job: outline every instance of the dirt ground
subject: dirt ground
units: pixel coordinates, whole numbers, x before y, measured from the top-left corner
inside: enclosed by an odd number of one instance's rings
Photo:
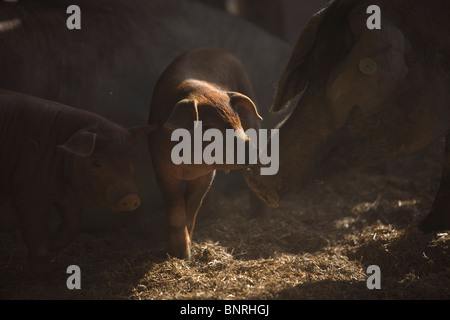
[[[0,299],[219,299],[288,299],[450,299],[450,237],[448,232],[422,233],[417,227],[430,208],[441,171],[439,153],[432,152],[416,162],[408,160],[370,168],[352,170],[330,180],[289,196],[279,208],[251,215],[248,200],[248,190],[240,189],[236,194],[221,194],[212,191],[199,216],[195,230],[192,259],[188,261],[167,256],[164,212],[162,208],[150,214],[141,216],[117,229],[80,234],[67,248],[53,254],[55,272],[48,279],[37,279],[28,273],[25,247],[17,230],[0,232]],[[66,286],[66,268],[74,263],[81,268],[81,290],[68,290]],[[369,265],[379,265],[381,273],[381,290],[369,290],[366,285],[368,277],[366,271]]]

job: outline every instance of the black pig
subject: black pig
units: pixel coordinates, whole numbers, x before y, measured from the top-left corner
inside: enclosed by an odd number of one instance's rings
[[[326,8],[314,15],[298,40],[285,71],[280,81],[272,109],[278,111],[299,97],[296,108],[280,129],[280,170],[276,176],[259,176],[257,166],[246,171],[246,180],[251,188],[264,200],[273,206],[277,205],[284,194],[292,190],[292,184],[305,186],[314,179],[321,179],[332,173],[350,167],[374,164],[386,159],[410,154],[447,135],[446,158],[450,156],[450,54],[450,21],[448,17],[450,2],[443,0],[430,1],[384,0],[371,1],[335,0]],[[440,189],[432,211],[421,226],[426,231],[450,227],[449,203],[450,199],[450,167],[447,159]],[[367,28],[367,8],[371,5],[378,5],[381,9],[381,30]]]
[[[12,204],[18,215],[21,231],[29,250],[31,267],[41,273],[47,268],[48,250],[65,246],[79,230],[81,206],[100,205],[114,211],[133,211],[139,206],[140,200],[135,180],[132,152],[133,143],[140,137],[152,130],[154,126],[145,126],[125,129],[93,113],[19,93],[0,90],[0,194],[8,194],[12,199]],[[50,238],[47,214],[54,205],[62,218],[61,226],[54,235]]]

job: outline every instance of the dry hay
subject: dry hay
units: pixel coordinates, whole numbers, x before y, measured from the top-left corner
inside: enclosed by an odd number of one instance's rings
[[[17,231],[0,233],[0,297],[6,299],[258,299],[450,299],[449,233],[445,232],[423,234],[416,227],[429,210],[435,193],[440,172],[439,157],[425,158],[399,173],[397,169],[406,165],[402,163],[388,170],[382,167],[351,171],[324,184],[315,186],[289,197],[280,208],[251,216],[246,189],[241,189],[239,194],[223,195],[212,192],[198,218],[195,234],[192,260],[181,260],[166,255],[166,234],[161,225],[165,225],[163,212],[157,212],[152,216],[144,216],[122,228],[96,233],[85,233],[76,238],[67,248],[55,254],[55,271],[49,279],[35,279],[26,272],[26,251]],[[82,271],[82,290],[67,290],[65,268],[71,264],[78,264]],[[366,286],[368,265],[378,265],[381,270],[381,290],[368,290]]]

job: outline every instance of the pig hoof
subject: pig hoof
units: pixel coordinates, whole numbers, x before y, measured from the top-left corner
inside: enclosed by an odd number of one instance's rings
[[[450,225],[445,223],[441,220],[435,220],[426,218],[420,225],[420,229],[425,233],[430,233],[436,231],[450,230]]]
[[[182,259],[188,260],[192,257],[191,256],[190,248],[172,248],[170,251],[170,255],[177,258]]]
[[[189,234],[186,227],[181,228],[174,228],[170,231],[169,242],[169,254],[174,257],[182,259],[190,259],[191,253],[191,242]]]
[[[179,253],[172,251],[171,256],[178,258],[178,259],[189,260],[191,259],[191,253],[189,252],[177,252]]]
[[[448,212],[435,209],[433,209],[429,214],[422,222],[419,227],[425,233],[429,233],[434,231],[449,230],[450,228],[450,214],[448,214]]]

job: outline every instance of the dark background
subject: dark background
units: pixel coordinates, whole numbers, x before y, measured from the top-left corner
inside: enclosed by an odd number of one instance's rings
[[[192,0],[190,1],[198,2],[226,11],[232,14],[237,15],[251,22],[269,33],[278,37],[292,45],[294,45],[310,17],[326,5],[330,1],[322,0]]]

